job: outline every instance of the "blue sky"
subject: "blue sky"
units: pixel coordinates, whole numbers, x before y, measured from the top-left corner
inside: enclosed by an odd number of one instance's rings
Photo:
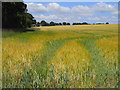
[[[83,0],[22,0],[25,2],[83,2]],[[84,2],[119,2],[119,0],[84,0]]]
[[[74,1],[73,3],[72,0],[69,0],[69,2],[63,2],[63,0],[60,1],[62,2],[55,2],[55,0],[52,0],[53,1],[51,2],[47,2],[51,0],[34,0],[25,0],[23,1],[27,4],[28,12],[30,13],[34,16],[36,20],[40,22],[42,20],[44,20],[48,22],[52,21],[57,22],[70,22],[72,24],[74,22],[81,22],[96,23],[100,22],[104,23],[108,22],[112,24],[114,24],[118,23],[118,0],[114,0],[114,2],[104,2],[105,0],[102,0],[103,2],[81,2],[78,0],[76,0],[80,2],[78,2]],[[92,0],[94,1],[96,0]],[[42,2],[39,2],[40,1]]]

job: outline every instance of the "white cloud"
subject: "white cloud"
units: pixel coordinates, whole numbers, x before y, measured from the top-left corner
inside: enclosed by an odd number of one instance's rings
[[[111,15],[116,15],[118,14],[117,7],[115,7],[115,5],[108,4],[101,2],[102,3],[97,3],[92,6],[93,7],[84,6],[80,5],[71,7],[72,8],[63,6],[59,5],[61,4],[55,3],[48,3],[47,5],[35,3],[27,3],[28,9],[28,10],[31,14],[38,15],[39,13],[39,16],[34,16],[37,21],[46,20],[48,22],[52,21],[59,22],[64,22],[62,21],[71,22],[76,22],[74,21],[81,22],[85,21],[96,22],[110,22],[114,21],[112,22],[117,22],[117,18]],[[104,18],[104,13],[110,14],[109,15],[108,17],[105,16]]]
[[[105,16],[101,17],[101,20],[108,22],[117,22],[118,20],[118,18],[114,16],[108,17],[109,16]]]
[[[42,4],[29,3],[27,3],[27,7],[29,12],[36,13],[43,13],[47,12],[47,8]]]
[[[98,3],[94,5],[92,9],[95,11],[103,13],[110,13],[115,15],[118,14],[117,9],[116,10],[115,6],[108,4],[104,3],[100,2],[102,3]]]
[[[110,17],[112,18],[108,18],[108,21],[114,22],[118,22],[118,18],[114,16]]]
[[[114,16],[108,17],[110,16],[102,16],[100,17],[90,17],[86,19],[87,21],[94,22],[104,22],[102,23],[108,22],[113,23],[111,22],[116,22],[117,23],[118,22],[118,18]]]
[[[59,4],[55,3],[50,3],[47,5],[48,11],[51,11],[55,13],[60,13],[58,14],[62,13],[61,14],[65,13],[69,13],[70,12],[70,8],[61,6]]]
[[[118,11],[115,11],[111,13],[114,15],[118,15]]]
[[[68,8],[70,7],[65,7],[60,5],[57,3],[50,3],[46,6],[42,4],[32,3],[27,3],[28,8],[29,12],[38,13],[45,13],[49,12],[47,13],[58,14],[72,14],[84,16],[94,16],[92,15],[96,12],[105,13],[109,13],[115,15],[119,14],[118,13],[118,10],[116,9],[114,5],[112,5],[101,2],[102,3],[97,3],[94,5],[92,6],[94,7],[82,6],[81,5],[72,7],[72,9]]]
[[[70,12],[70,8],[61,6],[59,4],[55,3],[50,3],[46,6],[42,5],[44,4],[31,3],[27,3],[28,8],[29,12],[36,13],[42,13],[53,12],[57,14],[58,12],[58,14],[69,13]]]
[[[63,21],[68,22],[70,22],[72,24],[74,22],[84,22],[85,21],[89,23],[99,23],[97,22],[107,23],[105,22],[114,23],[112,22],[117,23],[118,22],[118,18],[114,16],[110,17],[109,16],[105,16],[97,17],[98,16],[92,17],[94,16],[86,18],[80,17],[75,17],[71,16],[65,17],[66,16],[61,17],[54,15],[50,15],[46,16],[42,14],[38,16],[33,16],[36,18],[34,19],[38,19],[36,20],[40,22],[41,20],[45,20],[47,22],[52,22],[50,21],[59,22],[65,22]]]
[[[56,15],[52,15],[46,16],[42,14],[38,16],[34,16],[36,20],[37,18],[38,21],[45,20],[49,22],[53,20],[53,21],[57,19],[59,19]]]
[[[61,6],[57,3],[50,3],[46,6],[42,5],[44,4],[31,3],[27,3],[28,8],[29,12],[36,13],[49,13],[49,12],[53,14],[62,14],[60,15],[67,14],[75,14],[85,16],[91,16],[92,14],[92,12],[90,8],[86,6],[82,6],[78,5],[80,6],[75,6],[71,9],[68,7]]]
[[[92,16],[93,13],[92,12],[91,8],[90,8],[87,6],[82,6],[78,5],[80,6],[74,6],[71,11],[73,12],[71,13],[77,14],[83,16]]]
[[[38,15],[34,16],[36,20],[40,22],[42,20],[44,20],[48,22],[54,21],[55,22],[70,22],[71,23],[76,21],[76,19],[79,23],[81,19],[81,17],[77,18],[77,17],[70,16],[66,17],[64,16],[60,17],[55,15],[48,15],[46,16],[42,14],[39,15],[37,16]]]
[[[49,3],[47,6],[49,10],[56,10],[60,8],[60,5],[56,3]]]
[[[98,17],[89,17],[88,20],[91,21],[100,21],[100,18]]]

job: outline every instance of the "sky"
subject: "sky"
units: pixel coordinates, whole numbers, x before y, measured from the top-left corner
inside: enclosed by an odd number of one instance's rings
[[[112,2],[104,2],[104,0],[103,0],[100,2],[82,2],[79,0],[78,0],[79,2],[74,1],[73,3],[72,0],[71,0],[64,2],[61,0],[61,2],[58,2],[54,0],[51,1],[53,2],[47,2],[52,0],[39,0],[35,1],[31,0],[24,0],[24,1],[27,5],[28,13],[31,13],[33,16],[37,21],[38,22],[42,22],[40,21],[45,20],[47,22],[51,22],[51,21],[59,23],[60,22],[70,22],[71,24],[75,22],[76,23],[83,22],[87,22],[91,24],[94,23],[104,23],[109,22],[111,24],[117,24],[118,22],[118,4],[117,0],[115,0]],[[110,0],[108,1],[113,1],[111,0]],[[92,0],[94,1],[96,0]],[[117,2],[114,2],[115,1]]]
[[[83,2],[83,0],[22,0],[25,2]],[[119,0],[84,0],[84,2],[119,2]]]

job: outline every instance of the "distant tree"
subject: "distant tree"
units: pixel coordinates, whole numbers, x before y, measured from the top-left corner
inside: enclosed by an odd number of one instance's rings
[[[62,25],[62,23],[59,23],[59,25]]]
[[[63,22],[63,25],[66,25],[66,22]]]
[[[83,22],[82,25],[87,25],[88,23],[87,22]]]
[[[82,23],[78,23],[78,25],[82,25]]]
[[[71,24],[74,25],[76,25],[76,23]]]
[[[42,20],[41,23],[42,26],[46,26],[47,25],[46,21]]]
[[[105,24],[103,23],[95,23],[98,24]]]
[[[74,23],[71,25],[82,25],[82,23]]]
[[[40,26],[40,22],[37,22],[36,25],[38,28]]]
[[[55,23],[55,25],[59,25],[59,23]]]
[[[68,25],[70,25],[70,23],[65,24]]]
[[[106,24],[109,24],[107,21]]]
[[[50,26],[50,24],[46,22],[46,25],[44,26]]]
[[[50,23],[50,26],[55,26],[55,24],[52,20]]]

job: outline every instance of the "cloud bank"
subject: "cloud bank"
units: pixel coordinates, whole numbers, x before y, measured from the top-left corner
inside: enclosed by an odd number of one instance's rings
[[[115,5],[108,4],[101,2],[102,3],[97,3],[93,5],[90,7],[86,5],[77,5],[72,7],[66,6],[68,7],[59,4],[57,3],[50,3],[46,4],[36,3],[27,3],[28,8],[27,6],[29,12],[34,16],[37,21],[45,20],[49,22],[52,21],[61,22],[65,21],[69,22],[88,21],[97,22],[101,21],[101,22],[103,21],[104,23],[105,20],[111,22],[117,22],[117,19],[118,11]],[[107,15],[109,16],[106,16]],[[112,18],[109,18],[110,17]]]

